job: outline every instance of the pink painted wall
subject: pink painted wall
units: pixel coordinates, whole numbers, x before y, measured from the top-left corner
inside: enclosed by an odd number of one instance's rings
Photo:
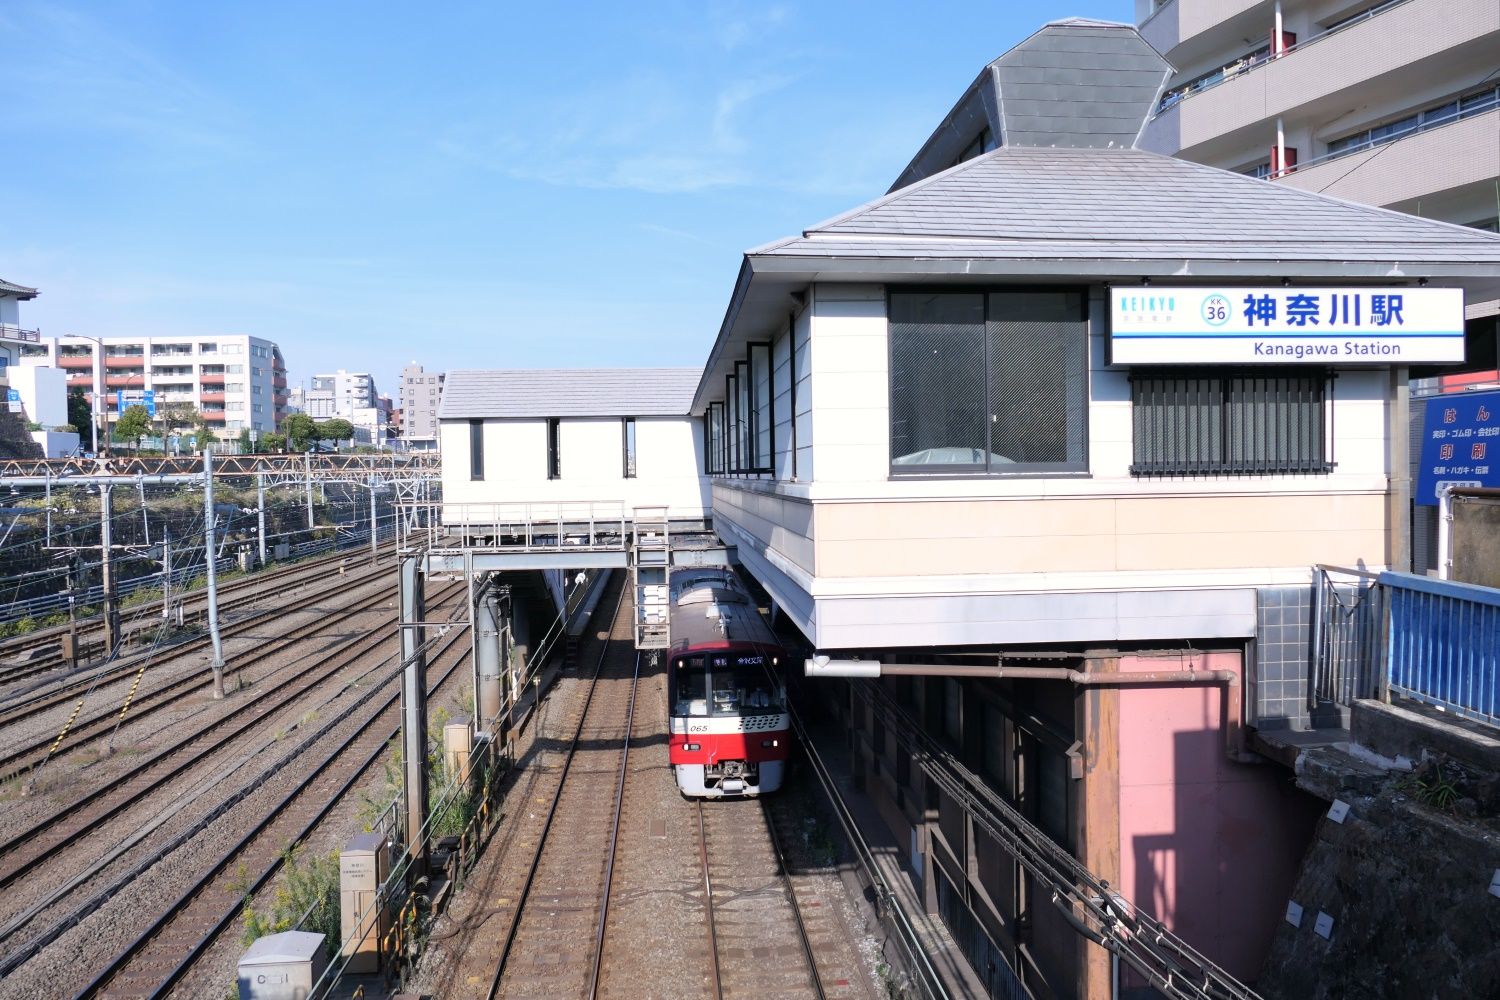
[[[1253,982],[1265,956],[1320,808],[1318,802],[1293,787],[1289,772],[1275,764],[1234,764],[1225,757],[1219,688],[1120,688],[1120,856],[1123,894],[1235,976]],[[1242,655],[1234,652],[1120,657],[1120,670],[1136,672],[1175,669],[1242,670]]]

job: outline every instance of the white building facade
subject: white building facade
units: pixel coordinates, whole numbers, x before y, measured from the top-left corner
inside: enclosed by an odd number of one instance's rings
[[[446,376],[442,373],[426,372],[422,366],[414,362],[402,369],[398,389],[397,406],[400,412],[400,435],[404,448],[411,450],[436,449],[438,441],[438,415]]]

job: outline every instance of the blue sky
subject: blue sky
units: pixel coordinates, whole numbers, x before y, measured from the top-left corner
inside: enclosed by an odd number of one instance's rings
[[[250,333],[280,342],[294,380],[337,367],[371,370],[394,397],[396,371],[410,359],[437,368],[701,364],[716,332],[743,252],[881,194],[982,66],[1049,19],[1073,15],[1129,20],[1127,0],[1079,0],[1065,6],[932,2],[458,4],[115,2],[75,5],[8,0],[0,9],[0,102],[5,139],[0,165],[0,277],[42,289],[21,316],[47,333],[142,334]]]

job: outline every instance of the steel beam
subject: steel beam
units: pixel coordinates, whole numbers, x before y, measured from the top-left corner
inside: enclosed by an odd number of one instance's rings
[[[425,628],[418,624],[424,620],[424,578],[420,559],[414,555],[401,558],[399,577],[400,636],[403,665],[401,704],[402,749],[403,754],[406,842],[412,861],[412,880],[426,876],[428,865],[428,852],[426,831],[428,786],[426,764],[427,737]]]

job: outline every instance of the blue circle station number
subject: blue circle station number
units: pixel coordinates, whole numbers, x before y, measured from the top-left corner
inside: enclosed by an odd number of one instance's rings
[[[1203,320],[1211,326],[1221,326],[1229,320],[1231,307],[1228,298],[1221,294],[1213,294],[1206,298],[1202,304],[1201,311]]]

